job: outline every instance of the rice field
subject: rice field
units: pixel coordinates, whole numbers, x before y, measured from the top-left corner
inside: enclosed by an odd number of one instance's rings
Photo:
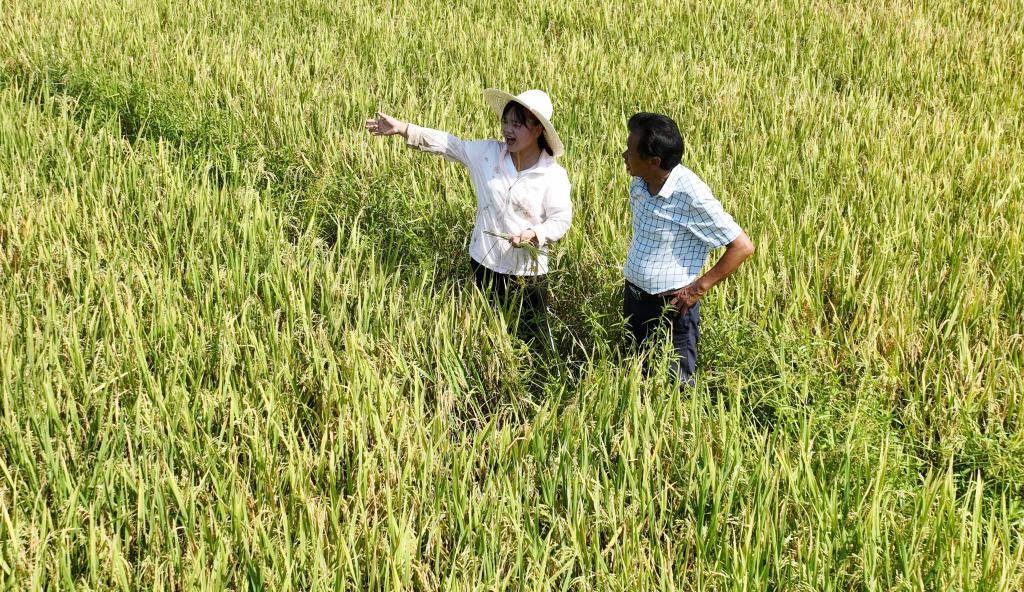
[[[1024,590],[1024,67],[1024,24],[1017,1],[532,1],[516,3],[420,1],[0,0],[0,590]],[[516,336],[514,310],[494,310],[471,285],[465,246],[476,200],[460,167],[365,134],[361,122],[378,110],[469,138],[497,137],[499,124],[480,97],[487,87],[549,91],[573,189],[574,227],[551,249],[554,350],[530,348]],[[758,246],[755,256],[704,298],[700,370],[693,390],[670,389],[665,348],[653,350],[654,372],[622,347],[621,268],[632,230],[622,160],[628,116],[639,110],[662,111],[678,120],[688,147],[683,162],[703,177]]]

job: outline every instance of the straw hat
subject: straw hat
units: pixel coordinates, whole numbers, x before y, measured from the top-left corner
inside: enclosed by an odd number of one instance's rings
[[[484,91],[483,95],[485,101],[496,114],[501,117],[505,108],[511,100],[521,104],[539,120],[544,128],[544,136],[553,153],[554,158],[564,155],[564,146],[550,121],[553,109],[548,94],[543,91],[534,89],[528,90],[516,96],[500,90],[491,88]]]

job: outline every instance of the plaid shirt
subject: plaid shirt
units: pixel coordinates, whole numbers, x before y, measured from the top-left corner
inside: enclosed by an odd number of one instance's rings
[[[680,288],[693,282],[699,277],[710,249],[725,246],[734,240],[742,230],[714,196],[706,184],[692,171],[681,165],[676,165],[657,195],[651,196],[643,179],[634,177],[630,185],[630,198],[633,217],[633,236],[623,271],[625,279],[651,295]]]

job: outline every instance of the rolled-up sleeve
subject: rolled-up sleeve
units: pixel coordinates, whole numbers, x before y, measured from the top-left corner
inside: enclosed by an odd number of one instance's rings
[[[708,191],[698,191],[691,195],[691,201],[686,226],[696,237],[712,248],[718,248],[726,245],[733,241],[743,231],[740,227],[728,213],[724,211],[722,204]]]
[[[571,187],[567,174],[563,173],[556,177],[545,193],[543,201],[542,223],[531,228],[536,233],[539,245],[543,246],[561,239],[569,229],[572,220]]]

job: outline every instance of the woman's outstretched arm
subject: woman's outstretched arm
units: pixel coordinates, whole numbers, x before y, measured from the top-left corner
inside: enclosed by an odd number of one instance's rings
[[[380,112],[378,112],[376,118],[367,119],[365,122],[365,127],[372,135],[380,136],[401,135],[408,140],[408,133],[409,123],[397,119]]]
[[[427,128],[399,120],[383,113],[378,113],[376,118],[367,119],[364,126],[372,135],[379,136],[399,135],[406,139],[408,145],[420,150],[441,155],[448,159],[461,163],[467,167],[471,166],[470,142],[466,142],[455,136],[446,132]]]

